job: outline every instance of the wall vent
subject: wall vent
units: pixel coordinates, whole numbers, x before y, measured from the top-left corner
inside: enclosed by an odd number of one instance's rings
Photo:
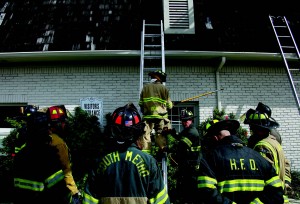
[[[194,12],[193,4],[193,0],[165,0],[164,3],[164,30],[165,34],[195,34]]]

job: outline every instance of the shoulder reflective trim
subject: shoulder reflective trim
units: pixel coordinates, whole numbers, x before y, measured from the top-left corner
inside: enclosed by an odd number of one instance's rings
[[[47,188],[51,188],[54,185],[60,181],[64,179],[64,175],[62,170],[59,170],[59,171],[55,173],[49,177],[45,180],[45,185],[46,183]]]
[[[192,142],[186,137],[182,137],[181,141],[182,141],[190,147],[192,146]]]
[[[40,192],[44,190],[44,186],[43,182],[40,182],[29,180],[18,178],[14,178],[14,186],[19,188],[26,189],[34,191],[36,191]]]
[[[157,194],[155,198],[150,198],[149,201],[151,204],[164,204],[168,199],[168,192],[167,194],[166,186],[165,186],[162,191],[161,191]]]
[[[245,191],[263,191],[265,185],[265,181],[264,180],[254,179],[236,179],[234,180],[229,180],[223,181],[218,183],[218,189],[220,193],[226,192]]]
[[[198,176],[197,181],[198,179],[198,185],[197,183],[198,188],[208,188],[215,189],[217,184],[217,180],[207,176]]]
[[[88,194],[84,192],[83,193],[83,204],[98,204],[99,202],[99,200]]]
[[[274,158],[274,164],[273,164],[275,168],[276,172],[276,174],[279,174],[280,169],[279,164],[278,156],[276,151],[273,146],[268,143],[268,142],[262,140],[258,142],[254,147],[254,149],[259,146],[265,146],[271,151]]]
[[[283,187],[283,183],[281,179],[280,179],[278,175],[276,176],[275,176],[265,182],[267,184],[265,185],[270,185],[276,187]]]
[[[259,198],[255,198],[254,200],[249,203],[252,204],[263,204],[263,202],[261,202]]]

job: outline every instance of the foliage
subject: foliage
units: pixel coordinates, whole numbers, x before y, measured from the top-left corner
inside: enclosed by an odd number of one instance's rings
[[[5,120],[11,123],[11,125],[16,129],[13,129],[7,137],[3,139],[2,143],[3,147],[1,148],[0,149],[1,156],[0,157],[0,190],[1,194],[0,201],[6,202],[10,201],[10,196],[13,192],[13,163],[14,149],[14,145],[17,135],[17,128],[21,128],[24,123],[24,121],[18,121],[9,118]]]
[[[205,120],[201,123],[200,124],[198,128],[200,135],[202,138],[203,141],[205,139],[206,129],[206,124],[210,122],[211,121],[216,119],[220,121],[226,119],[236,120],[236,116],[232,113],[226,114],[225,110],[224,109],[220,110],[217,109],[219,108],[215,108],[213,111],[213,116],[210,117]],[[239,128],[236,133],[237,136],[242,140],[244,144],[247,144],[247,133],[248,135],[247,129],[240,127]]]
[[[300,199],[300,172],[298,171],[291,171],[292,183],[291,182],[292,191],[288,191],[288,197],[294,199]]]
[[[104,143],[104,136],[101,130],[99,121],[97,117],[89,114],[85,111],[79,107],[74,108],[74,115],[69,115],[65,130],[66,130],[65,138],[63,138],[66,142],[70,150],[72,161],[72,169],[74,178],[77,183],[79,189],[83,189],[85,179],[88,172],[97,157],[103,149]]]

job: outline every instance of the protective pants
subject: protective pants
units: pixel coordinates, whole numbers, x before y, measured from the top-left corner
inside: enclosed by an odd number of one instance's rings
[[[154,138],[155,144],[161,149],[165,148],[167,145],[167,139],[162,133],[164,129],[171,129],[171,123],[169,119],[165,118],[163,119],[151,119],[145,120],[145,124],[146,124],[145,128],[145,132],[143,136],[143,151],[150,153],[151,153],[152,143],[151,134],[153,130],[155,131]]]

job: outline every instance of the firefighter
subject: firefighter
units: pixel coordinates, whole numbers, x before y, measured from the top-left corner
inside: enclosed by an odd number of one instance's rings
[[[145,125],[142,120],[135,106],[131,102],[123,107],[118,108],[111,114],[111,141],[109,146],[100,158],[92,171],[88,176],[84,194],[83,195],[83,203],[87,203],[91,204],[98,203],[108,204],[115,203],[131,204],[134,203],[138,204],[155,203],[169,203],[168,193],[167,192],[163,182],[161,170],[153,156],[142,151],[142,137]]]
[[[253,203],[276,204],[280,204],[284,203],[282,184],[272,165],[267,161],[256,151],[248,147],[244,146],[241,139],[234,135],[241,124],[235,120],[212,120],[206,124],[206,133],[203,137],[209,137],[211,141],[215,143],[210,151],[204,154],[201,160],[198,179],[198,185],[199,195],[198,193],[199,202],[211,204],[222,203],[231,203],[246,204]]]
[[[17,154],[20,150],[26,146],[26,125],[22,125],[22,127],[18,129],[16,137],[15,144],[14,153]],[[39,108],[37,106],[33,105],[27,105],[22,112],[23,112],[23,115],[21,119],[26,121],[26,117],[28,117],[33,113],[37,112]]]
[[[67,113],[66,109],[64,105],[57,105],[49,107],[45,110],[48,115],[50,122],[50,131],[54,133],[55,133],[61,137],[65,138],[65,131],[64,131],[66,123],[67,117]]]
[[[21,150],[15,157],[14,168],[15,172],[14,176],[15,196],[15,204],[22,203],[48,203],[67,204],[71,203],[78,204],[80,203],[80,193],[76,185],[72,176],[70,161],[67,144],[57,135],[49,132],[49,116],[44,112],[35,112],[30,115],[27,120],[27,130],[26,147]]]
[[[73,177],[71,169],[71,157],[69,149],[65,142],[61,139],[66,137],[65,132],[65,127],[67,119],[67,111],[64,105],[56,105],[50,107],[46,109],[46,113],[48,116],[50,125],[50,129],[49,131],[53,139],[53,141],[59,141],[57,144],[57,148],[59,149],[62,167],[63,166],[65,167],[63,171],[64,173],[64,179],[67,187],[71,193],[72,197],[72,202],[74,203],[81,202],[81,194],[78,189]]]
[[[192,112],[186,109],[181,110],[180,118],[182,125],[184,129],[176,136],[172,134],[178,141],[171,150],[169,156],[174,163],[178,165],[178,177],[176,187],[176,193],[180,199],[181,203],[198,203],[196,170],[199,168],[199,164],[201,155],[200,151],[201,145],[199,133],[193,123],[195,117]]]
[[[273,165],[276,171],[280,178],[283,182],[283,187],[286,194],[288,190],[291,190],[291,179],[290,166],[289,162],[286,158],[284,152],[280,143],[279,142],[279,138],[276,138],[275,134],[276,130],[272,131],[274,135],[270,134],[272,129],[275,129],[279,127],[279,125],[271,116],[271,110],[268,106],[264,105],[266,107],[263,109],[261,108],[259,103],[258,108],[254,109],[249,109],[246,113],[246,118],[243,124],[248,124],[250,129],[251,135],[248,140],[248,146],[253,149],[257,151]],[[288,197],[285,194],[285,203],[289,203]]]
[[[170,98],[169,91],[163,84],[166,80],[167,74],[161,71],[153,71],[148,74],[151,78],[151,83],[144,86],[140,94],[139,106],[143,115],[143,119],[146,123],[144,139],[144,146],[143,151],[150,153],[151,151],[151,134],[152,130],[155,130],[155,134],[154,139],[155,142],[162,151],[167,145],[167,138],[162,135],[162,130],[171,130],[171,124],[168,118],[168,109],[172,109],[173,104]]]

